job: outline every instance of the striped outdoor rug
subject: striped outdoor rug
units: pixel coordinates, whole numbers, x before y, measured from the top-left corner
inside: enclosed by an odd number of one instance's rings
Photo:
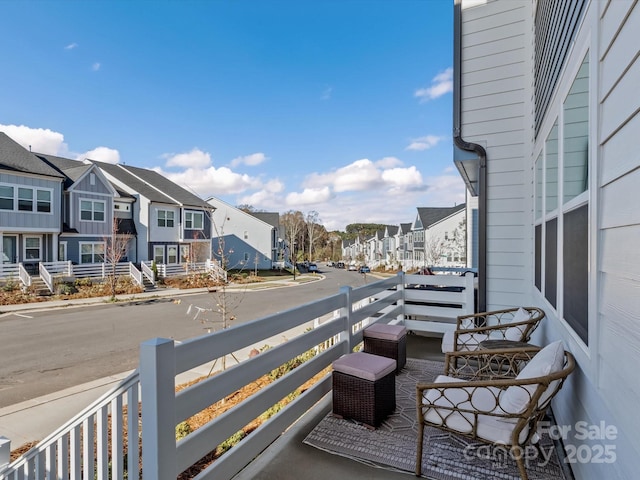
[[[415,398],[415,386],[418,381],[430,381],[443,372],[444,364],[425,360],[407,359],[407,363],[401,374],[396,377],[396,410],[377,430],[371,430],[353,421],[335,418],[329,413],[306,438],[304,443],[328,452],[380,467],[413,474],[415,467],[417,434]],[[520,479],[516,463],[505,448],[496,448],[427,426],[425,436],[422,464],[423,477],[436,480],[485,479]],[[530,480],[568,480],[551,439],[543,437],[541,443],[544,458],[532,447],[526,469]]]

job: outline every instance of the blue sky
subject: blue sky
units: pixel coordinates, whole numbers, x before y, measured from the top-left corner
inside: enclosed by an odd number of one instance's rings
[[[414,221],[417,207],[450,206],[464,201],[464,186],[452,164],[452,0],[230,1],[3,1],[0,18],[1,66],[0,87],[0,130],[34,151],[80,159],[89,158],[155,169],[205,198],[213,195],[234,205],[249,204],[260,210],[284,212],[289,210],[316,211],[325,227],[342,230],[348,223],[371,222],[391,224]]]

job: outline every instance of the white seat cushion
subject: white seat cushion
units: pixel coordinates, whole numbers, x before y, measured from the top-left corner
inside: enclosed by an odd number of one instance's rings
[[[467,413],[448,410],[439,407],[456,407],[480,412],[477,418],[477,432],[478,436],[492,442],[510,444],[515,422],[506,422],[497,417],[482,413],[504,413],[498,404],[497,400],[500,396],[500,390],[494,387],[466,387],[457,389],[452,388],[446,390],[446,397],[441,395],[438,389],[430,389],[423,400],[423,404],[433,406],[425,412],[424,419],[433,424],[445,426],[450,429],[463,433],[470,433],[473,429],[474,415]],[[457,378],[441,375],[434,381],[438,383],[461,382]],[[524,428],[520,435],[519,441],[525,441],[529,428]]]
[[[563,369],[564,361],[564,349],[562,341],[559,340],[546,346],[535,355],[520,372],[516,378],[519,380],[541,377],[558,372]],[[508,412],[521,413],[525,409],[529,402],[532,394],[536,391],[538,384],[518,386],[509,386],[501,398],[501,408]],[[540,398],[538,404],[543,405],[553,392],[552,383]]]
[[[522,341],[525,330],[528,327],[525,325],[520,325],[507,328],[505,332],[504,338],[507,340],[516,341]],[[525,321],[530,320],[531,314],[526,310],[524,308],[520,307],[514,315],[514,317],[507,323],[516,323]]]

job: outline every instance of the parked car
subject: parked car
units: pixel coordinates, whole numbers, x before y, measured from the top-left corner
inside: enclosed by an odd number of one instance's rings
[[[345,267],[345,266],[344,262],[337,262],[335,265],[336,268],[339,268],[344,269]]]
[[[316,273],[319,271],[317,265],[314,263],[309,263],[307,268],[309,273]]]
[[[364,265],[359,268],[359,273],[365,274],[366,273],[370,273],[371,271],[369,266]]]
[[[348,271],[357,271],[357,268],[355,264],[350,264],[348,267]]]

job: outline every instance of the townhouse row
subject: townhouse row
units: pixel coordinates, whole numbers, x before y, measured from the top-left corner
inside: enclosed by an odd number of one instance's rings
[[[452,207],[418,207],[416,216],[413,221],[396,225],[388,225],[367,238],[359,238],[344,241],[342,247],[342,257],[345,262],[355,264],[366,264],[373,268],[397,269],[402,267],[406,272],[427,267],[457,268],[476,267],[474,260],[478,242],[473,240],[474,224],[473,220],[477,217],[477,203],[473,198],[468,202]]]
[[[112,164],[90,160],[80,161],[31,152],[0,131],[0,270],[12,273],[12,266],[19,265],[31,275],[37,275],[41,264],[49,262],[68,262],[79,265],[104,263],[109,244],[115,237],[125,238],[127,243],[120,261],[139,265],[145,262],[178,267],[173,271],[180,271],[180,265],[219,261],[220,245],[225,245],[225,262],[231,269],[235,266],[249,266],[261,269],[271,268],[277,247],[279,218],[277,213],[247,214],[213,198],[206,201],[174,183],[155,171],[122,164]]]

